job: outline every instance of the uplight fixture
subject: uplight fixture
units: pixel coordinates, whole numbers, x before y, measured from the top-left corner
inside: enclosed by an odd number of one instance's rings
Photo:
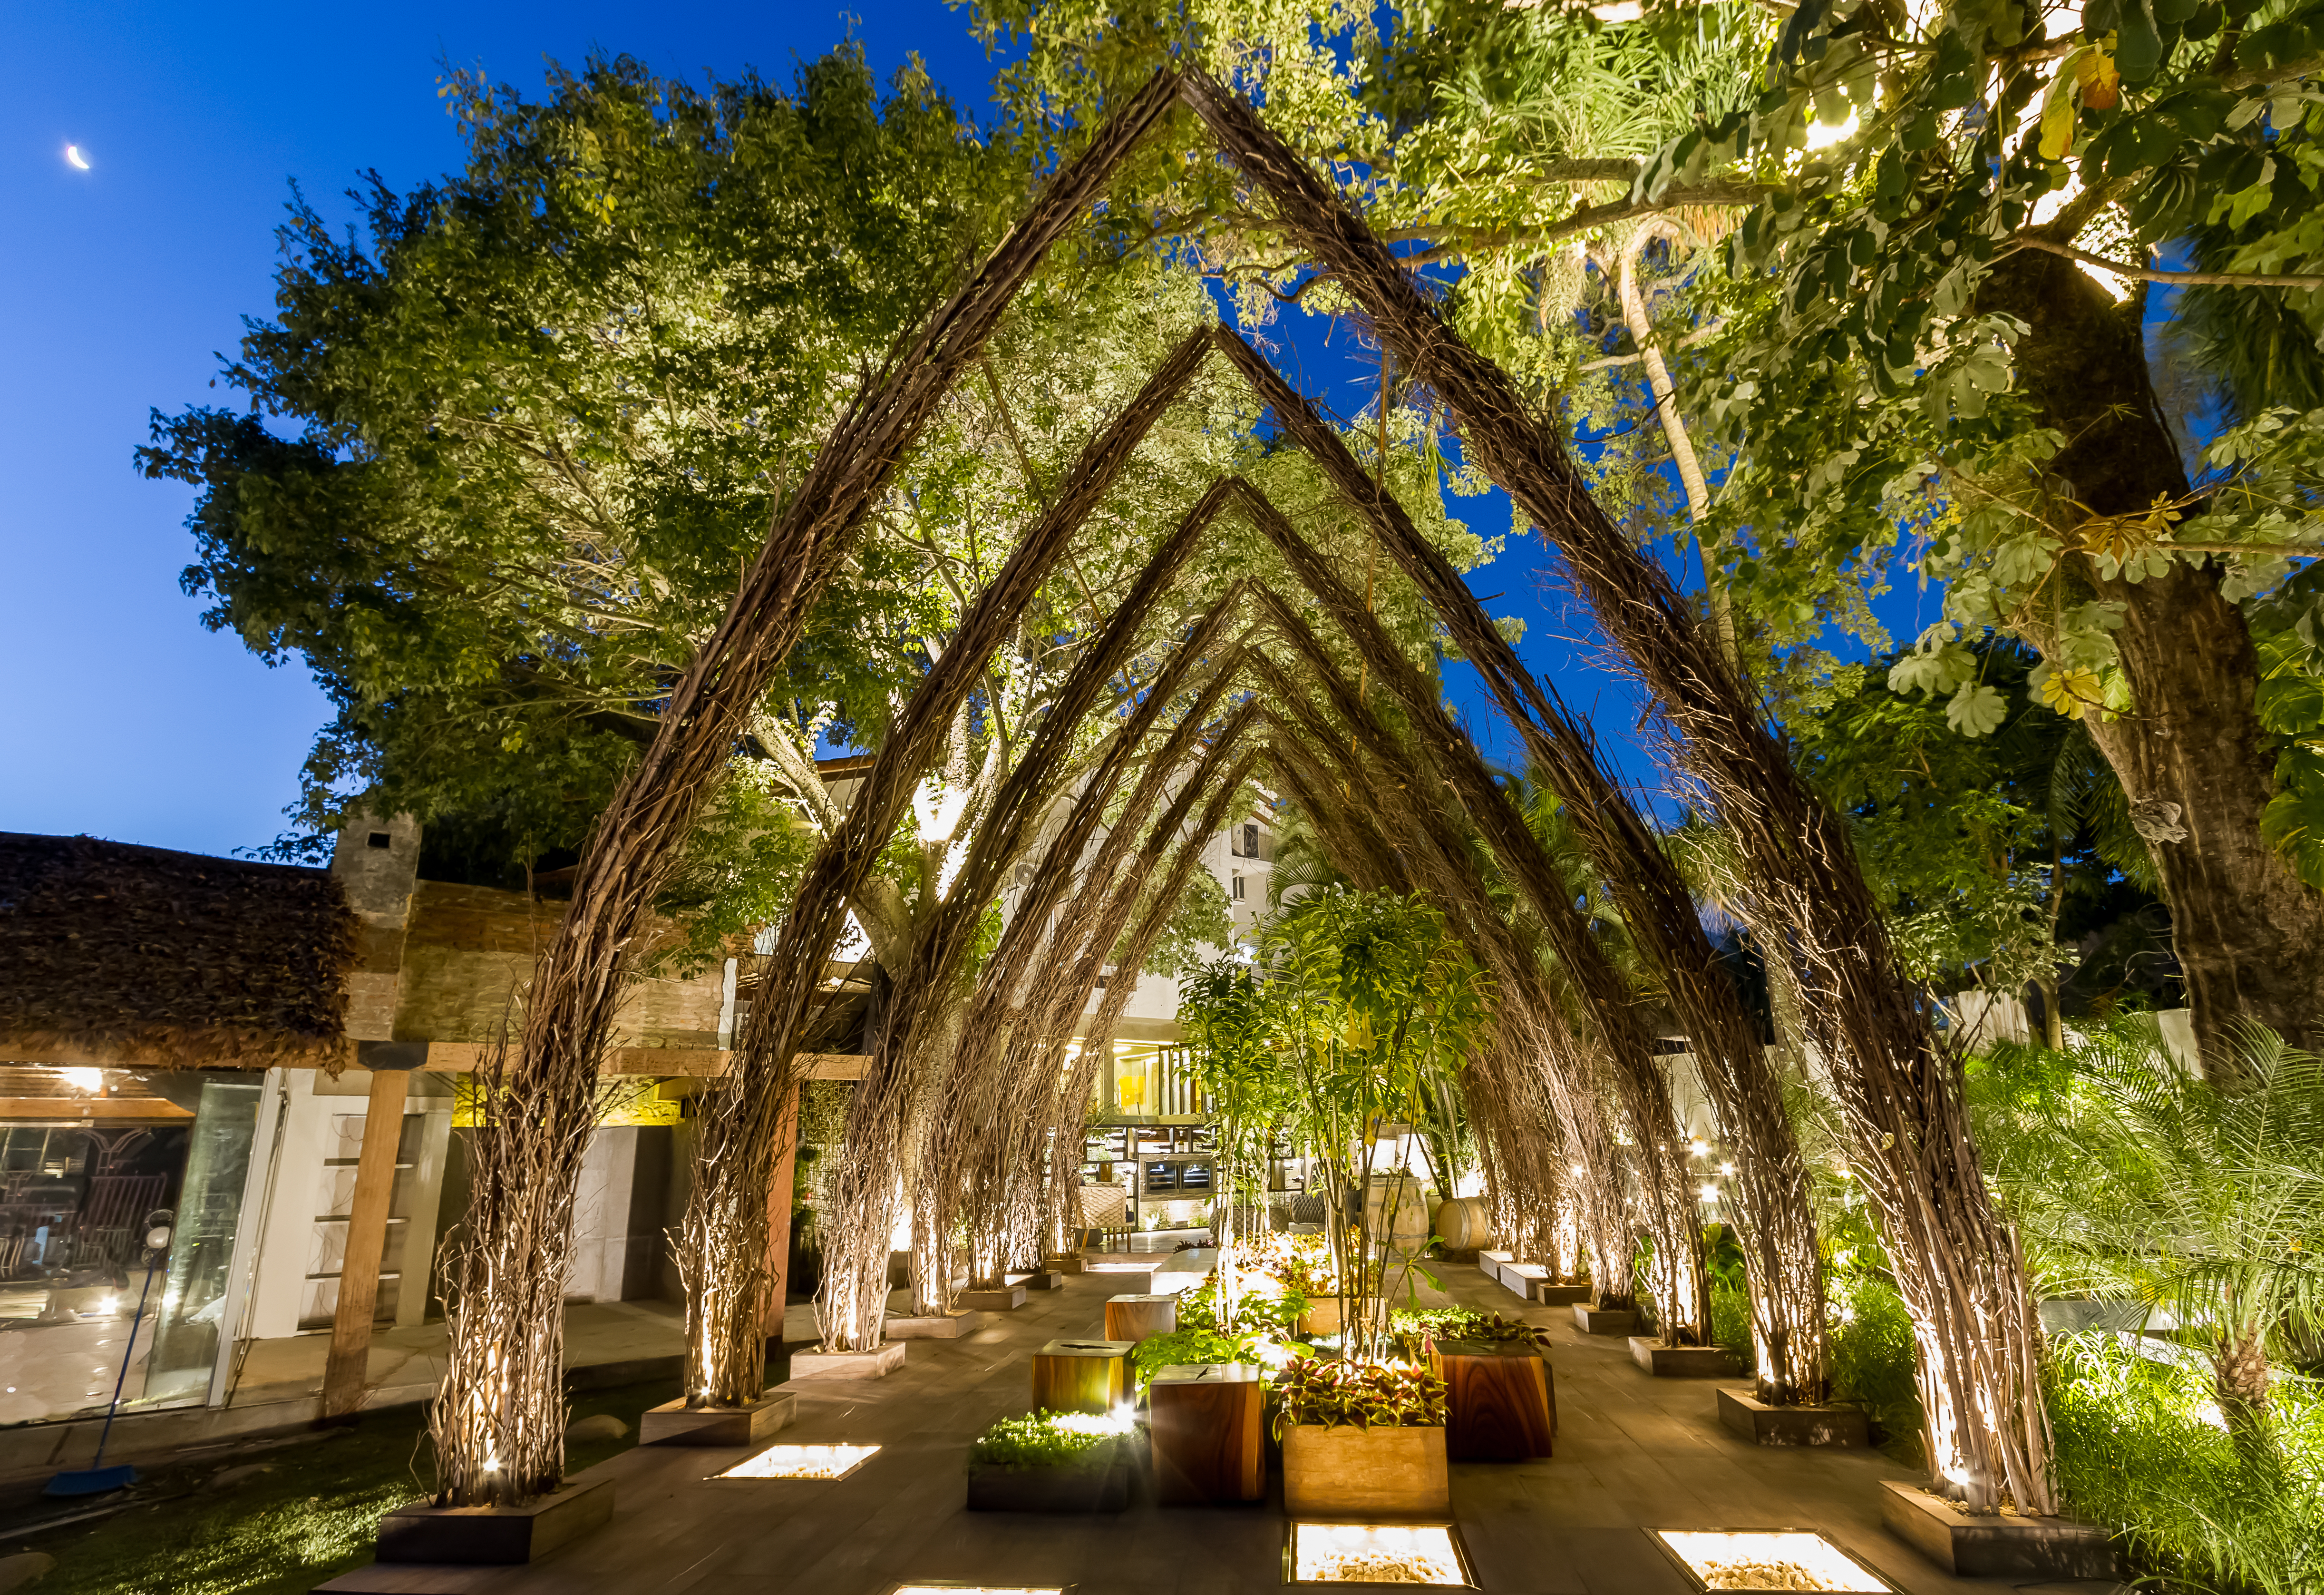
[[[1706,1202],[1715,1201],[1719,1199],[1720,1192],[1715,1184],[1706,1182],[1701,1189],[1701,1199]]]
[[[1291,1525],[1286,1582],[1298,1583],[1406,1584],[1418,1587],[1461,1588],[1472,1585],[1461,1550],[1448,1525],[1360,1524],[1295,1521]]]
[[[877,1445],[816,1444],[778,1444],[760,1451],[713,1478],[723,1479],[788,1479],[834,1480],[846,1477],[881,1449]]]
[[[1655,1537],[1701,1591],[1820,1591],[1838,1595],[1893,1595],[1893,1587],[1818,1533],[1805,1531],[1653,1531]]]

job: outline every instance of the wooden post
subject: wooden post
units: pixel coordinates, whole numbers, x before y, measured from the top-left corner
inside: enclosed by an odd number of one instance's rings
[[[360,1409],[364,1396],[385,1235],[401,1131],[409,1070],[373,1070],[329,1349],[318,1416],[321,1422],[353,1417]]]
[[[776,1139],[779,1147],[769,1195],[769,1296],[762,1305],[761,1333],[779,1343],[782,1338],[786,1301],[801,1088],[794,1086],[785,1105]]]

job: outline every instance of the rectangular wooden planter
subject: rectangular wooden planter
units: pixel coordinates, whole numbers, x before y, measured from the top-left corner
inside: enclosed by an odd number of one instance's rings
[[[1668,1346],[1651,1337],[1631,1335],[1627,1341],[1633,1359],[1642,1369],[1657,1377],[1733,1377],[1741,1371],[1733,1353],[1718,1347]]]
[[[1432,1370],[1447,1385],[1446,1450],[1450,1461],[1522,1461],[1552,1455],[1556,1425],[1553,1369],[1535,1348],[1521,1342],[1438,1341],[1431,1358]]]
[[[1044,1257],[1042,1264],[1042,1271],[1062,1275],[1078,1275],[1084,1271],[1084,1260],[1077,1253]]]
[[[1325,1519],[1443,1520],[1451,1516],[1446,1434],[1444,1428],[1298,1424],[1288,1428],[1283,1438],[1284,1505],[1290,1516]]]
[[[1760,1402],[1750,1390],[1721,1388],[1716,1393],[1720,1421],[1728,1430],[1755,1443],[1771,1446],[1815,1446],[1862,1448],[1868,1446],[1868,1417],[1862,1408],[1830,1406],[1775,1407]]]
[[[766,1391],[759,1401],[742,1406],[687,1407],[683,1398],[650,1409],[641,1416],[639,1443],[752,1448],[788,1424],[795,1414],[797,1397],[790,1390]]]
[[[1149,1387],[1149,1428],[1157,1500],[1165,1506],[1256,1502],[1265,1498],[1263,1373],[1251,1364],[1176,1365],[1157,1371]]]
[[[972,1463],[968,1478],[966,1506],[969,1510],[1073,1514],[1123,1511],[1130,1505],[1131,1465],[1125,1439],[1107,1439],[1074,1463],[1053,1467],[1014,1469]]]
[[[1033,1357],[1031,1367],[1032,1402],[1036,1410],[1108,1414],[1130,1401],[1135,1389],[1128,1360],[1136,1342],[1104,1340],[1060,1340],[1048,1342]]]
[[[1167,1294],[1126,1294],[1109,1297],[1104,1309],[1104,1328],[1107,1340],[1136,1343],[1155,1336],[1175,1332],[1176,1325],[1177,1295]]]
[[[1881,1480],[1883,1525],[1955,1577],[2028,1577],[2050,1580],[2111,1580],[2121,1576],[2121,1561],[2103,1527],[2068,1518],[2022,1517],[2011,1515],[1973,1516],[1928,1493],[1917,1481]]]
[[[1577,1329],[1583,1334],[1628,1336],[1634,1333],[1637,1326],[1637,1313],[1633,1310],[1609,1310],[1590,1302],[1578,1302],[1572,1308]]]
[[[1042,1269],[1028,1274],[1009,1275],[1010,1283],[1028,1291],[1050,1291],[1062,1288],[1063,1274],[1054,1266],[1045,1266]]]
[[[613,1480],[571,1481],[553,1494],[522,1507],[438,1507],[420,1501],[392,1511],[381,1518],[375,1560],[382,1563],[459,1565],[517,1565],[535,1561],[609,1523],[616,1503]]]
[[[1545,1279],[1534,1282],[1529,1298],[1539,1305],[1570,1305],[1589,1301],[1595,1287],[1588,1284],[1559,1284]]]
[[[1012,1311],[1024,1306],[1027,1296],[1027,1285],[1019,1283],[991,1290],[967,1290],[959,1294],[958,1301],[964,1309],[973,1312],[999,1312]]]

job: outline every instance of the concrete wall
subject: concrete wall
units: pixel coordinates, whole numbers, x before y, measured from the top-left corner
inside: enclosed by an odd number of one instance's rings
[[[672,1126],[601,1127],[594,1135],[583,1163],[574,1210],[572,1262],[565,1293],[569,1301],[613,1301],[656,1297],[662,1294],[666,1231],[680,1217],[667,1210],[676,1144]]]

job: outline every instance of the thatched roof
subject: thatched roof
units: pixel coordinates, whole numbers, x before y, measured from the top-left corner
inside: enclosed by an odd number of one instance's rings
[[[195,1067],[337,1064],[353,1053],[345,1035],[346,978],[356,956],[358,923],[337,882],[323,870],[239,861],[100,840],[0,832],[0,1061],[124,1067]]]

